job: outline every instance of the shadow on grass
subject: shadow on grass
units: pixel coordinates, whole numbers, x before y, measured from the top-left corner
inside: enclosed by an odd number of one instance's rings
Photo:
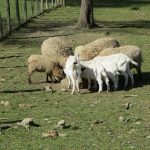
[[[4,59],[13,58],[17,58],[22,56],[18,55],[12,55],[10,56],[6,56],[0,57],[0,59]]]
[[[8,68],[12,69],[10,68],[24,68],[28,66],[25,65],[23,66],[9,66],[11,67],[0,66],[0,69]]]
[[[30,89],[28,90],[8,90],[0,91],[0,93],[10,93],[8,94],[17,93],[23,92],[27,93],[30,92],[28,93],[35,92],[43,91],[43,89]]]
[[[97,23],[100,27],[115,28],[132,28],[130,27],[139,28],[150,28],[150,21],[148,20],[144,21],[142,20],[138,20],[136,21],[96,21]]]
[[[150,72],[143,72],[142,77],[140,77],[136,74],[134,74],[134,81],[135,83],[134,88],[142,87],[146,85],[150,85]],[[123,76],[119,76],[119,89],[118,87],[117,91],[128,91],[132,89],[131,84],[131,80],[129,79],[128,85],[125,89],[124,85],[125,87],[125,78]],[[82,94],[90,93],[94,93],[98,91],[97,87],[96,89],[91,89],[90,91],[86,91]],[[110,85],[111,91],[109,92],[116,92],[112,89],[114,89],[113,87],[113,83],[114,82],[110,81]],[[86,80],[84,80],[83,85],[84,83],[83,88],[83,89],[87,89],[87,86],[88,84]],[[105,82],[103,85],[103,91],[106,92],[107,88]]]
[[[93,1],[94,7],[128,7],[133,5],[137,5],[146,4],[150,3],[150,2],[145,2],[141,1],[137,2],[133,2],[132,0],[95,0]],[[81,0],[67,0],[66,3],[66,5],[73,6],[80,6],[81,4]]]

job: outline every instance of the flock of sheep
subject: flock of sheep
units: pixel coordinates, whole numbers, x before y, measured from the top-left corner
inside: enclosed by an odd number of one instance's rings
[[[83,46],[79,46],[75,48],[74,55],[73,54],[71,47],[68,46],[65,41],[58,37],[49,38],[42,43],[41,50],[41,54],[34,54],[29,57],[27,61],[28,71],[28,81],[31,85],[31,77],[32,73],[36,71],[41,72],[45,72],[47,75],[46,80],[49,81],[48,78],[50,78],[52,82],[56,81],[60,81],[66,76],[69,81],[68,88],[72,88],[71,94],[74,94],[76,88],[78,93],[80,92],[79,83],[84,79],[88,79],[88,87],[89,91],[92,87],[91,84],[92,80],[94,84],[93,88],[97,87],[98,82],[98,92],[103,91],[103,80],[107,86],[107,91],[111,90],[110,89],[109,81],[111,80],[114,86],[114,90],[118,90],[118,75],[122,74],[125,78],[125,89],[128,83],[128,78],[130,77],[132,88],[134,85],[134,80],[133,75],[130,69],[135,68],[139,76],[141,76],[141,72],[142,54],[141,50],[137,46],[129,45],[124,46],[120,46],[119,41],[113,38],[100,38],[94,41]]]

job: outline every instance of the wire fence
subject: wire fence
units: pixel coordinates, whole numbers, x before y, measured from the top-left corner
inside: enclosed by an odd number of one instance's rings
[[[34,17],[39,15],[44,12],[47,11],[51,10],[57,7],[64,6],[65,6],[65,0],[12,0],[1,0],[0,13],[0,39],[4,38],[5,37],[11,33],[14,30],[18,28],[30,20]]]

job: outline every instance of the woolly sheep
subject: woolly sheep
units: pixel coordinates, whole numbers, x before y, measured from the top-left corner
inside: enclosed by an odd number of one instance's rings
[[[65,41],[58,37],[51,37],[49,38],[44,41],[43,42],[41,46],[41,54],[47,56],[51,57],[52,58],[57,60],[55,61],[58,61],[63,67],[65,63],[65,61],[68,56],[73,54],[72,52],[72,48],[67,45]]]
[[[87,44],[84,46],[80,46],[76,47],[75,52],[76,57],[78,55],[79,55],[81,60],[86,61],[90,60],[94,58],[96,56],[104,49],[110,47],[117,47],[119,46],[119,42],[116,39],[112,38],[100,38],[92,42]]]
[[[135,67],[137,71],[138,74],[141,75],[141,64],[143,60],[142,57],[142,52],[139,47],[132,45],[127,45],[123,46],[114,48],[107,48],[100,52],[99,55],[100,56],[106,56],[115,54],[120,53],[126,54],[129,58],[138,63],[138,66],[132,66],[130,67]]]
[[[48,82],[48,76],[49,78],[50,76],[52,83],[54,78],[55,78],[59,80],[61,80],[64,76],[62,67],[57,63],[55,62],[50,58],[49,57],[37,54],[34,54],[30,56],[27,61],[28,71],[28,81],[30,85],[32,81],[31,82],[31,77],[32,73],[36,71],[39,72],[45,72],[47,75],[46,81]]]

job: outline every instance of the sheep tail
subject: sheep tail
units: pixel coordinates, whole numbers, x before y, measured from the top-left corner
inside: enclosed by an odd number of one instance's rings
[[[130,63],[136,66],[138,66],[138,63],[132,60],[130,60]]]

